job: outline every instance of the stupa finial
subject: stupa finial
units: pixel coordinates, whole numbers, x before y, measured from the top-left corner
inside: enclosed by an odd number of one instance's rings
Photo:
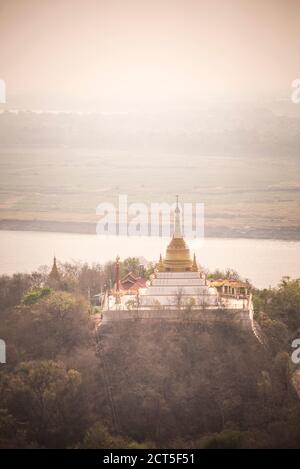
[[[180,196],[176,195],[176,199],[175,218],[175,226],[173,238],[182,238],[181,224],[180,217],[180,210],[178,201],[179,197]]]

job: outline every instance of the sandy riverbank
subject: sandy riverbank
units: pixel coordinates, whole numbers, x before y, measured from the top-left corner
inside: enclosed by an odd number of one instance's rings
[[[211,225],[205,227],[205,237],[212,238],[235,238],[258,239],[274,239],[290,241],[300,241],[300,227],[288,226],[284,227],[260,228],[254,228],[248,227],[244,229],[215,226]],[[96,234],[96,223],[88,222],[83,222],[43,220],[34,219],[30,220],[6,219],[2,219],[0,222],[0,230],[30,231],[53,232],[69,233],[88,234]]]

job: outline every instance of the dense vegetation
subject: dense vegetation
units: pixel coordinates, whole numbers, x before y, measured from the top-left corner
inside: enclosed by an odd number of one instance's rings
[[[277,289],[254,291],[255,315],[266,341],[263,347],[253,335],[222,319],[214,325],[202,322],[192,324],[187,320],[177,323],[139,321],[111,323],[96,330],[87,292],[98,293],[100,287],[114,280],[112,264],[90,267],[84,264],[60,265],[62,276],[59,290],[47,286],[47,269],[28,275],[0,276],[0,337],[7,343],[7,365],[0,365],[0,447],[81,447],[85,448],[148,447],[201,447],[206,448],[235,447],[294,447],[300,445],[300,402],[291,380],[296,367],[291,362],[291,342],[300,333],[300,281],[285,278]],[[138,261],[130,259],[122,267],[122,271],[138,269]]]

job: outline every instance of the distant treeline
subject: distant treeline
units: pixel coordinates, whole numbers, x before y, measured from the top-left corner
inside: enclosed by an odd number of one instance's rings
[[[14,112],[6,111],[0,114],[0,141],[2,145],[38,145],[42,146],[63,145],[96,146],[105,149],[147,149],[187,154],[195,154],[199,156],[216,155],[224,156],[236,154],[240,156],[266,155],[297,155],[300,144],[300,118],[277,115],[266,109],[257,107],[236,110],[234,106],[223,109],[203,109],[188,112],[134,113],[88,113],[84,114],[72,113],[40,113],[28,111]]]

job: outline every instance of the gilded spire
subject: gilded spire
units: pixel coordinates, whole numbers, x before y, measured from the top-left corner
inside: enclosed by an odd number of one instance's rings
[[[164,259],[160,258],[158,266],[158,270],[162,272],[177,272],[192,271],[193,262],[190,256],[190,252],[188,247],[183,237],[181,227],[181,223],[180,210],[178,200],[178,196],[176,196],[175,221],[174,233],[172,238],[167,248],[166,255]]]
[[[176,195],[176,200],[175,219],[175,226],[173,238],[182,238],[181,224],[180,215],[180,211],[178,203],[178,195]]]

